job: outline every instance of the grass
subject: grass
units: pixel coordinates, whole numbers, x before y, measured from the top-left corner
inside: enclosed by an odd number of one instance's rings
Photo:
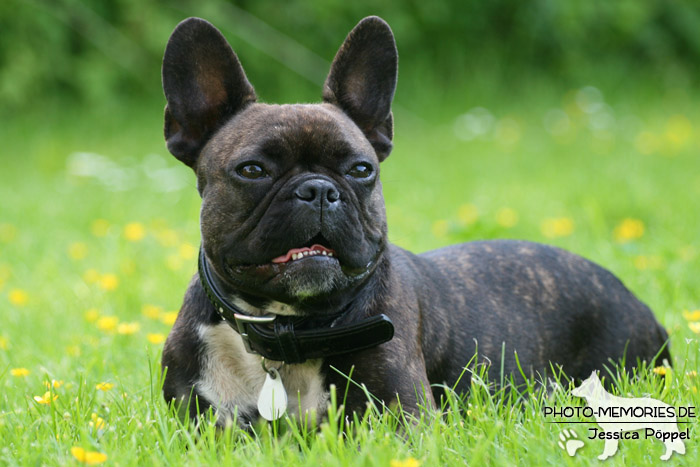
[[[0,463],[11,465],[75,465],[80,459],[117,465],[234,463],[248,465],[410,465],[495,464],[592,464],[604,445],[602,440],[590,440],[574,459],[556,446],[561,428],[570,427],[583,439],[589,425],[557,425],[542,414],[545,406],[581,406],[584,402],[570,395],[567,381],[547,392],[530,385],[517,401],[502,392],[490,397],[485,384],[477,377],[468,398],[450,400],[444,417],[428,411],[408,431],[397,433],[396,415],[371,413],[343,434],[336,423],[324,423],[316,432],[286,421],[275,427],[260,424],[252,436],[235,429],[217,433],[206,422],[199,436],[172,416],[160,398],[158,356],[194,267],[198,235],[198,200],[193,176],[166,153],[161,137],[161,103],[125,112],[122,107],[70,110],[48,107],[36,113],[3,120],[1,131],[5,163],[0,176]],[[671,334],[674,369],[662,380],[646,368],[636,377],[620,374],[616,390],[623,396],[652,395],[672,405],[700,406],[697,377],[688,372],[698,369],[698,318],[682,312],[700,308],[697,198],[700,194],[698,110],[690,105],[697,96],[621,94],[606,102],[592,88],[560,92],[543,88],[536,95],[510,100],[503,97],[459,98],[428,111],[397,105],[396,149],[381,169],[392,242],[419,252],[460,241],[488,238],[521,238],[558,245],[587,257],[612,270],[652,308]],[[623,440],[610,465],[656,463],[663,450],[660,442]],[[692,419],[686,455],[673,461],[697,464],[697,426]],[[330,421],[342,419],[342,412],[331,411]]]

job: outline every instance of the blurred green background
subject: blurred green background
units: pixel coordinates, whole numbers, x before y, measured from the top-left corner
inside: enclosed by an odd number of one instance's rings
[[[682,215],[700,194],[698,119],[700,82],[700,3],[693,0],[532,0],[461,0],[386,2],[351,2],[336,0],[297,2],[198,0],[3,0],[0,5],[0,136],[2,140],[2,224],[27,247],[64,257],[66,245],[56,249],[39,227],[51,222],[54,240],[63,237],[66,244],[86,233],[93,220],[106,217],[117,228],[135,220],[145,224],[161,218],[186,227],[188,243],[197,244],[197,197],[191,172],[167,154],[162,137],[163,97],[160,82],[161,55],[174,26],[187,16],[203,16],[221,29],[236,51],[262,102],[317,102],[329,64],[347,32],[365,15],[379,14],[393,27],[399,50],[399,82],[394,105],[396,127],[395,150],[382,169],[392,241],[418,251],[476,238],[515,237],[559,244],[605,264],[616,264],[604,254],[658,257],[660,249],[686,252],[680,256],[695,261],[695,242],[700,228],[695,213]],[[614,232],[627,218],[642,222],[645,236],[616,242]],[[10,255],[26,256],[22,248],[3,248]],[[668,262],[650,261],[665,271]]]
[[[54,219],[54,239],[64,229],[86,232],[92,220],[107,216],[118,225],[167,216],[174,223],[189,222],[189,242],[197,244],[196,212],[198,205],[192,174],[166,153],[162,136],[163,99],[160,83],[161,57],[168,38],[176,24],[187,16],[201,16],[213,22],[230,41],[263,102],[316,102],[330,62],[348,31],[364,16],[375,13],[386,19],[394,30],[400,54],[399,84],[395,99],[396,141],[394,152],[382,168],[392,240],[419,251],[462,240],[510,236],[557,243],[601,261],[601,252],[625,218],[639,219],[647,230],[641,241],[661,240],[665,248],[693,248],[698,226],[695,216],[678,215],[700,194],[698,121],[700,80],[700,3],[692,0],[582,0],[406,1],[380,4],[334,0],[297,2],[198,0],[4,0],[0,5],[0,135],[3,141],[2,216],[19,239],[51,249],[36,227]],[[638,243],[624,241],[610,251],[642,254]],[[660,237],[651,236],[656,218],[666,233]],[[67,210],[77,198],[81,209]]]
[[[61,100],[61,105],[102,106],[107,100],[130,106],[132,100],[159,102],[160,61],[166,39],[176,24],[185,17],[199,15],[213,21],[229,38],[262,97],[270,101],[318,99],[318,87],[343,36],[364,16],[375,13],[389,21],[395,33],[401,55],[401,84],[397,98],[402,105],[418,113],[426,103],[468,105],[479,92],[506,92],[513,96],[525,94],[534,79],[565,88],[600,80],[609,92],[645,85],[661,92],[696,87],[700,62],[700,6],[696,0],[531,0],[455,0],[387,2],[302,1],[116,0],[5,0],[0,3],[0,105],[5,115],[45,106],[48,101]]]

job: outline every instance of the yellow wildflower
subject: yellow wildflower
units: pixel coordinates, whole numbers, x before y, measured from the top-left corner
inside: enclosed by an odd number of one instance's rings
[[[684,310],[682,313],[684,318],[688,321],[700,321],[700,309],[692,311],[690,311]]]
[[[464,225],[470,225],[477,221],[479,215],[478,210],[476,206],[472,204],[464,204],[459,207],[457,213],[457,217],[460,223]]]
[[[159,319],[161,314],[164,310],[160,307],[155,305],[145,304],[142,308],[142,314],[146,317],[154,320]]]
[[[43,396],[34,396],[34,400],[38,403],[43,405],[47,405],[54,401],[58,398],[58,397],[57,393],[52,395],[50,391],[46,391]]]
[[[183,243],[178,247],[178,252],[181,258],[185,260],[190,260],[195,258],[198,252],[197,248],[192,245],[193,244],[187,243]]]
[[[507,228],[511,228],[515,226],[519,221],[519,217],[516,211],[511,208],[503,207],[496,212],[496,220],[498,224],[502,227]]]
[[[97,320],[99,317],[99,310],[95,309],[96,308],[92,308],[88,310],[87,310],[84,315],[85,319],[89,322],[93,322]]]
[[[658,366],[653,369],[653,372],[658,375],[662,375],[660,376],[666,375],[667,372],[671,371],[670,368],[668,368],[664,366]]]
[[[119,285],[119,281],[118,277],[114,274],[109,273],[103,275],[100,279],[99,284],[101,288],[107,291],[112,291],[116,289]]]
[[[82,242],[74,242],[69,245],[68,250],[68,254],[71,259],[76,260],[81,260],[86,257],[88,252],[88,248],[86,244]]]
[[[390,467],[418,467],[422,464],[421,463],[420,461],[412,457],[410,457],[403,460],[399,460],[393,459],[390,462]]]
[[[542,221],[540,228],[543,235],[548,238],[566,237],[572,234],[574,230],[574,223],[572,219],[568,217],[561,217],[557,218],[548,218]]]
[[[71,447],[71,453],[78,462],[84,463],[88,465],[94,465],[103,463],[108,459],[106,454],[94,451],[87,451],[81,447]]]
[[[81,350],[79,346],[77,345],[68,345],[70,346],[66,346],[65,350],[68,355],[73,357],[77,357],[81,355]]]
[[[12,289],[9,293],[8,297],[10,302],[14,305],[19,306],[23,306],[27,304],[29,299],[27,292],[21,289]]]
[[[159,333],[148,333],[147,335],[147,339],[150,343],[155,344],[160,344],[164,342],[165,341],[165,337],[163,334]]]
[[[105,392],[110,390],[114,387],[114,383],[102,382],[96,385],[96,389],[103,391],[105,391]]]
[[[124,229],[124,236],[128,241],[135,242],[141,241],[145,236],[146,232],[144,227],[141,223],[133,222],[126,225]]]
[[[178,311],[172,311],[170,312],[166,312],[161,315],[160,320],[165,324],[171,326],[174,324],[178,315]]]
[[[645,231],[645,226],[641,220],[630,218],[626,218],[616,226],[613,233],[614,239],[620,243],[624,243],[642,237]]]
[[[103,418],[98,416],[96,413],[92,413],[91,416],[91,421],[89,422],[89,426],[94,428],[98,430],[103,430],[106,426],[106,424]]]
[[[29,375],[31,371],[26,368],[21,367],[19,368],[12,368],[9,373],[13,376],[18,377],[24,377]]]
[[[9,341],[6,337],[2,336],[0,336],[0,350],[7,350],[9,346]]]
[[[107,235],[110,225],[108,221],[104,219],[98,219],[92,222],[91,229],[92,234],[98,237],[103,237]]]
[[[686,376],[690,377],[691,378],[696,378],[697,376],[697,371],[695,370],[691,370],[687,372],[686,371]]]
[[[127,323],[120,323],[117,327],[117,333],[124,335],[129,335],[137,333],[140,329],[140,324],[137,322],[131,322]]]
[[[689,322],[688,325],[691,330],[692,331],[697,334],[700,334],[700,322]]]
[[[64,385],[64,381],[62,380],[58,380],[52,379],[51,382],[47,381],[44,383],[46,387],[46,388],[50,390],[52,388],[57,389]]]
[[[97,320],[96,324],[99,329],[103,331],[113,331],[117,327],[119,320],[116,316],[104,316]]]

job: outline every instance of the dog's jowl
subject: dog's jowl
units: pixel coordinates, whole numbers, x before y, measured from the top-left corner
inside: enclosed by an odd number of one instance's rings
[[[398,57],[392,31],[382,19],[364,18],[349,34],[332,63],[319,104],[272,105],[259,103],[238,59],[220,32],[207,21],[190,17],[178,25],[167,44],[163,62],[163,86],[166,98],[165,136],[170,153],[194,170],[202,200],[200,269],[190,285],[163,354],[166,400],[182,402],[192,416],[213,407],[221,425],[235,419],[243,426],[263,414],[268,418],[311,411],[321,418],[326,408],[332,383],[345,398],[347,411],[365,410],[368,392],[387,405],[399,399],[404,409],[415,413],[420,405],[434,406],[445,384],[465,393],[471,380],[464,366],[491,362],[491,380],[500,381],[500,370],[522,382],[518,362],[527,375],[542,376],[554,365],[572,377],[583,378],[613,360],[631,367],[643,360],[670,359],[666,333],[647,308],[614,275],[587,260],[557,248],[521,241],[486,241],[467,243],[416,255],[388,243],[379,165],[392,151],[393,120],[390,108],[396,86]]]

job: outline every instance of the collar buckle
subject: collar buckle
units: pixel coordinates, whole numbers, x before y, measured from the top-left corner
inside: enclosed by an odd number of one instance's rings
[[[236,326],[242,339],[245,348],[248,353],[260,354],[251,348],[249,340],[248,329],[248,324],[266,324],[274,322],[277,316],[273,315],[257,316],[245,315],[241,313],[234,313],[234,319],[236,323]]]

